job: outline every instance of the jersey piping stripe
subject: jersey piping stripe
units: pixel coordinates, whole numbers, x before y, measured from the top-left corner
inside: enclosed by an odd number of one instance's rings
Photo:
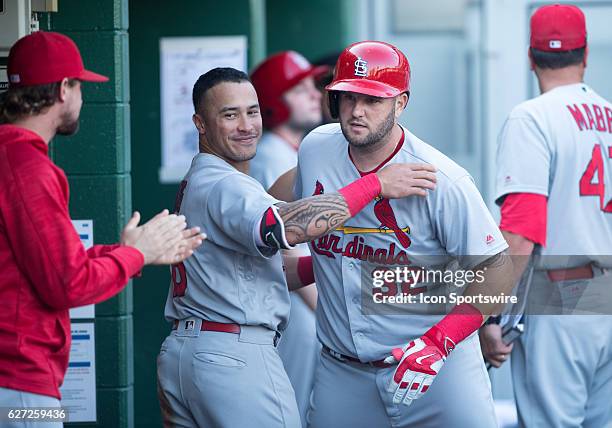
[[[395,156],[399,152],[403,145],[405,137],[403,128],[400,127],[402,134],[400,139],[396,147],[392,153],[384,160],[377,166],[373,169],[369,171],[365,172],[361,171],[355,164],[350,152],[350,146],[349,144],[348,154],[351,161],[359,173],[362,177],[371,173],[375,173],[379,170]]]

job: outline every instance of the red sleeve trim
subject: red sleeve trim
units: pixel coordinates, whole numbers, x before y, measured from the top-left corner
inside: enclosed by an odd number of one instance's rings
[[[520,235],[529,240],[544,247],[546,244],[547,214],[547,197],[543,195],[530,193],[511,193],[506,196],[501,207],[501,214],[500,229],[512,233]]]
[[[400,127],[402,131],[402,135],[393,152],[384,160],[377,166],[373,169],[369,171],[360,171],[355,164],[355,167],[361,176],[363,177],[369,174],[378,172],[381,168],[387,164],[400,150],[404,144],[405,136],[404,130]],[[350,160],[354,165],[354,162],[350,152],[347,148]]]

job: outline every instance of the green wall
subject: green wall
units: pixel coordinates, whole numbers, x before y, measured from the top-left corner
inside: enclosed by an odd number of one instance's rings
[[[321,57],[340,51],[347,45],[350,37],[351,30],[350,26],[352,21],[349,16],[352,0],[316,0],[304,1],[266,0],[267,40],[267,50],[268,54],[290,49],[300,52],[310,60],[315,61]]]

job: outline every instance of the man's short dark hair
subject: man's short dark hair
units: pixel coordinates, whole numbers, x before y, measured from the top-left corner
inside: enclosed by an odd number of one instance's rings
[[[225,82],[240,83],[245,81],[250,82],[248,75],[245,73],[236,69],[228,67],[217,67],[200,76],[193,87],[192,98],[195,112],[197,113],[201,112],[200,107],[205,95],[208,90],[217,85]]]
[[[0,123],[12,123],[26,116],[41,114],[45,109],[50,107],[58,101],[60,92],[61,82],[30,86],[14,87],[10,87],[7,91],[0,94]],[[77,84],[77,79],[68,79],[68,85],[72,87]]]
[[[583,47],[567,51],[555,52],[549,52],[530,48],[532,58],[534,63],[538,68],[547,69],[557,69],[580,64],[584,61],[585,51],[586,47]]]

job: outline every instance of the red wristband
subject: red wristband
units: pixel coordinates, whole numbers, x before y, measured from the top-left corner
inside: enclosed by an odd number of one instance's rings
[[[467,302],[454,307],[452,311],[436,324],[429,329],[425,334],[438,348],[442,352],[447,356],[455,347],[459,343],[475,331],[481,327],[483,320],[483,315],[477,308]]]
[[[375,197],[379,195],[381,191],[381,184],[379,178],[374,172],[363,177],[340,189],[339,192],[346,200],[351,216],[354,216],[372,201]]]
[[[297,269],[297,274],[303,286],[304,285],[308,285],[314,283],[315,281],[313,269],[312,258],[311,256],[304,256],[298,258]]]

